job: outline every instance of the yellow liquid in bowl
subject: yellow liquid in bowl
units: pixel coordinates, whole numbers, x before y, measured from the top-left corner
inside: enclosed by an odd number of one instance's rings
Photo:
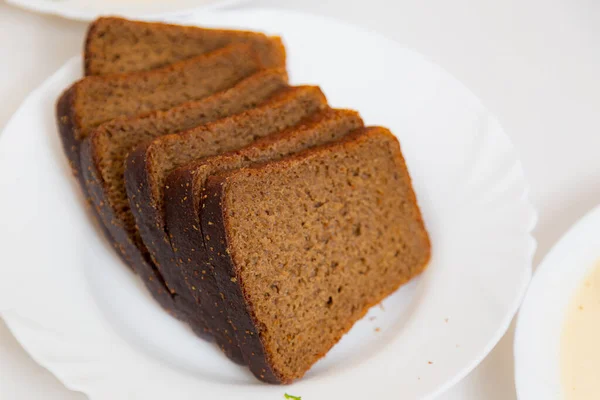
[[[569,304],[561,338],[561,368],[563,392],[566,400],[600,400],[600,264],[598,264],[585,279],[582,285],[580,286]]]

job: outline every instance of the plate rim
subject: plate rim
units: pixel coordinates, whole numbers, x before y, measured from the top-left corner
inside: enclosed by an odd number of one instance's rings
[[[461,370],[456,372],[453,377],[426,398],[433,398],[446,391],[466,376],[484,360],[506,333],[527,292],[532,273],[533,258],[537,248],[537,241],[532,233],[537,223],[538,213],[531,201],[529,194],[529,184],[520,159],[516,158],[515,167],[518,171],[525,189],[522,201],[527,207],[530,219],[527,231],[528,247],[529,253],[527,266],[523,272],[523,278],[519,291],[519,295],[514,298],[512,305],[505,315],[503,322],[492,337],[488,340],[488,344],[481,351],[479,356]],[[337,19],[309,13],[271,8],[254,8],[250,10],[230,11],[234,13],[281,13],[312,18],[316,18],[326,21],[331,21],[358,31],[364,34],[374,36],[381,40],[392,42],[399,47],[397,42],[381,34]],[[461,82],[435,62],[413,49],[404,49],[411,52],[428,63],[433,65],[455,82],[472,97],[482,104],[481,99]],[[37,88],[29,94],[17,110],[18,111],[27,100],[34,95],[51,79],[70,63],[79,58],[75,56],[68,61],[53,74],[49,77]],[[513,142],[502,128],[502,133],[510,145],[511,150],[515,150]],[[5,319],[10,330],[14,333],[14,331],[10,317]],[[51,368],[35,358],[38,363],[52,372]],[[81,390],[73,387],[61,380],[64,385],[73,390]],[[5,126],[5,131],[16,114],[16,111]],[[491,118],[496,118],[493,114],[489,113]],[[2,138],[0,134],[0,144]],[[486,111],[490,111],[484,107]],[[19,338],[15,335],[20,342]]]

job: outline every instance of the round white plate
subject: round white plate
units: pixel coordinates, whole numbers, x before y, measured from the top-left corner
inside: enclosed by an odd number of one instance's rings
[[[91,21],[101,16],[114,15],[132,19],[158,20],[166,18],[176,18],[180,21],[190,18],[191,14],[199,10],[205,11],[244,3],[249,0],[6,0],[6,2],[15,6],[36,12],[56,15],[76,20]]]
[[[320,84],[333,106],[359,109],[367,123],[388,126],[399,136],[433,244],[433,258],[426,273],[384,301],[383,307],[374,307],[306,377],[289,387],[260,384],[246,370],[227,361],[214,346],[194,337],[186,327],[163,313],[101,237],[86,212],[75,180],[70,175],[54,124],[54,103],[62,90],[80,76],[80,60],[72,60],[28,97],[0,138],[0,244],[0,309],[13,333],[34,358],[69,387],[87,393],[93,399],[117,398],[162,399],[282,399],[285,391],[308,400],[381,398],[400,395],[406,400],[432,397],[453,385],[479,363],[503,335],[519,305],[530,278],[535,242],[530,233],[535,223],[535,213],[527,198],[527,186],[511,143],[497,121],[472,93],[440,68],[418,54],[380,36],[324,18],[286,12],[256,11],[207,15],[197,22],[203,25],[256,29],[283,35],[289,51],[289,66],[293,82]]]
[[[537,270],[519,313],[514,345],[515,361],[515,379],[519,400],[557,400],[563,398],[561,383],[560,358],[560,342],[564,321],[569,304],[574,294],[592,268],[600,261],[600,205],[579,221],[566,233],[547,255]]]

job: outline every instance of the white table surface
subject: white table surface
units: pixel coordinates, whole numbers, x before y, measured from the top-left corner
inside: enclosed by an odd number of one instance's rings
[[[250,4],[296,9],[338,18],[381,32],[408,47],[414,48],[449,71],[476,93],[499,118],[521,156],[532,190],[532,198],[540,213],[536,236],[539,243],[536,265],[565,229],[600,201],[600,80],[596,73],[600,70],[600,3],[593,0],[488,0],[426,0],[257,0]],[[81,49],[86,24],[53,17],[32,14],[9,6],[0,1],[0,130],[30,91]],[[85,399],[82,394],[69,392],[48,372],[34,363],[0,320],[0,399]],[[438,399],[443,400],[514,400],[512,343],[514,326],[485,361],[464,380]]]

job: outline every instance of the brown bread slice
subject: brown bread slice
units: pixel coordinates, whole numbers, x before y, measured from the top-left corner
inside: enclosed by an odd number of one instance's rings
[[[264,68],[255,48],[245,44],[238,44],[152,71],[106,76],[87,77],[77,82],[62,95],[57,104],[57,120],[64,148],[74,173],[80,177],[80,142],[96,127],[102,123],[120,116],[132,116],[156,110],[166,110],[182,103],[200,99],[233,86],[241,80]],[[273,54],[285,53],[279,42],[274,41],[272,48]]]
[[[300,377],[339,340],[365,312],[423,270],[430,257],[430,243],[397,139],[387,129],[375,127],[358,131],[336,143],[309,150],[300,155],[254,167],[241,169],[210,177],[207,181],[200,209],[202,228],[217,282],[227,301],[238,340],[251,370],[259,379],[271,383],[288,383]]]
[[[179,287],[188,292],[202,309],[208,328],[213,332],[233,332],[228,315],[212,272],[208,264],[208,254],[204,247],[198,208],[202,188],[208,176],[220,172],[247,166],[254,163],[277,159],[316,146],[337,140],[363,125],[360,116],[354,111],[328,109],[303,121],[298,125],[260,140],[247,147],[235,152],[207,158],[179,168],[169,175],[166,182],[164,200],[165,205],[166,227],[172,247],[177,249],[175,260],[162,267],[174,272],[170,275],[170,280],[177,279],[180,283]]]
[[[85,75],[101,75],[150,70],[213,51],[222,47],[238,43],[249,43],[258,48],[263,62],[266,67],[279,67],[285,64],[284,54],[279,54],[280,58],[270,58],[268,50],[275,39],[260,33],[243,31],[206,29],[196,27],[134,21],[113,17],[104,17],[96,20],[90,25],[85,42]]]
[[[179,274],[168,267],[175,255],[164,227],[163,193],[164,183],[169,173],[175,169],[197,159],[240,148],[249,144],[256,139],[272,134],[295,125],[308,116],[325,108],[327,103],[325,97],[318,87],[303,86],[285,89],[261,106],[237,115],[205,125],[177,135],[166,135],[140,146],[128,156],[125,169],[125,182],[130,205],[142,238],[152,257],[160,273],[173,293],[191,303],[195,301],[185,286],[177,278]],[[217,332],[214,337],[227,355],[239,353],[239,349],[230,332]]]
[[[130,211],[124,183],[124,164],[127,154],[138,145],[165,134],[177,132],[247,110],[266,100],[278,91],[287,87],[287,75],[284,69],[261,71],[242,81],[232,88],[197,101],[189,102],[165,111],[158,111],[134,117],[121,117],[100,125],[83,142],[81,152],[82,173],[91,199],[107,231],[107,237],[125,260],[142,278],[151,292],[165,308],[175,314],[182,309],[189,315],[196,315],[193,305],[186,304],[182,298],[175,299],[168,291],[162,278],[151,261],[135,226],[134,218]]]

